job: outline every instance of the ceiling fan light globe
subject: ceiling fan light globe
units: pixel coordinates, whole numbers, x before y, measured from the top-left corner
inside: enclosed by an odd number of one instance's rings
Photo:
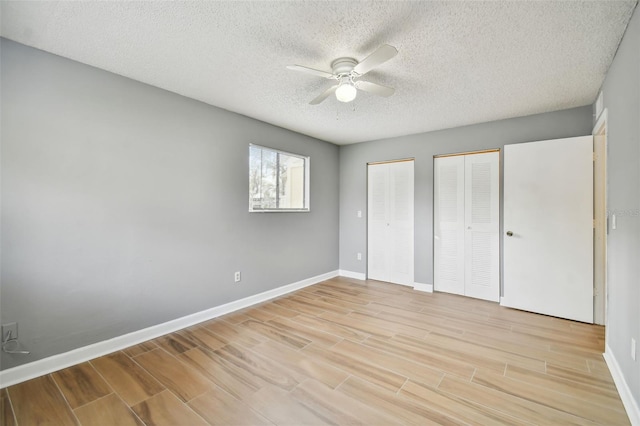
[[[335,94],[338,101],[347,103],[352,101],[356,98],[357,90],[354,85],[347,83],[342,84],[336,89]]]

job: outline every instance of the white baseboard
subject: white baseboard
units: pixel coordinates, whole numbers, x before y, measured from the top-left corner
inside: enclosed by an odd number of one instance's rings
[[[419,283],[415,282],[413,287],[415,290],[424,292],[433,293],[433,284],[429,284]]]
[[[614,380],[615,384],[624,406],[630,421],[633,426],[640,426],[640,409],[638,403],[634,398],[628,385],[623,375],[619,365],[609,346],[607,344],[603,356]]]
[[[361,273],[345,270],[339,270],[338,272],[339,276],[343,276],[343,277],[356,279],[361,280],[366,280],[366,275],[365,273]]]
[[[0,389],[57,371],[128,347],[185,328],[271,299],[335,277],[339,275],[339,271],[336,270],[247,297],[160,324],[63,353],[5,370],[0,371]]]

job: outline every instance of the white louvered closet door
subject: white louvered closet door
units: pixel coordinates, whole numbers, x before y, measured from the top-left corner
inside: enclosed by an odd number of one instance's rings
[[[390,265],[390,282],[411,286],[414,286],[414,161],[403,161],[395,163],[389,163],[390,205],[390,219],[391,226],[389,230],[391,234],[389,239],[391,251],[389,255]]]
[[[465,162],[465,251],[464,255],[465,265],[465,295],[476,298],[494,301],[499,301],[500,292],[499,263],[499,152],[489,152],[464,156]]]
[[[499,265],[499,152],[494,152],[435,158],[435,170],[434,193],[434,290],[494,301],[498,301],[500,296]]]
[[[464,265],[465,234],[464,227],[464,184],[464,156],[436,157],[434,164],[435,171],[434,186],[434,290],[463,295],[465,270]]]
[[[387,251],[388,238],[387,234],[389,210],[389,187],[388,180],[389,170],[386,164],[368,165],[368,210],[367,226],[368,224],[367,237],[368,244],[367,251],[368,255],[367,264],[367,278],[382,281],[389,281],[389,262]]]
[[[396,162],[368,165],[368,259],[367,278],[411,286],[414,284],[414,161],[402,161]]]

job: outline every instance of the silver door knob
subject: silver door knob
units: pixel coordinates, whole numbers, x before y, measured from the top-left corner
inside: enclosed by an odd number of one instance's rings
[[[510,237],[513,236],[513,232],[512,231],[508,231],[507,230],[506,235]]]

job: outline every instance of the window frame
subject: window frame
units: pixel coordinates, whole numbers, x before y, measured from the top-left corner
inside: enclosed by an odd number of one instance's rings
[[[307,156],[273,148],[258,144],[250,143],[249,146],[248,165],[249,177],[249,213],[305,213],[310,212],[310,156]],[[274,153],[302,159],[304,162],[304,172],[303,199],[304,207],[300,208],[254,208],[251,191],[251,179],[250,175],[251,171],[251,152],[252,148],[257,148],[261,150]],[[276,181],[279,181],[279,176],[276,176]]]

